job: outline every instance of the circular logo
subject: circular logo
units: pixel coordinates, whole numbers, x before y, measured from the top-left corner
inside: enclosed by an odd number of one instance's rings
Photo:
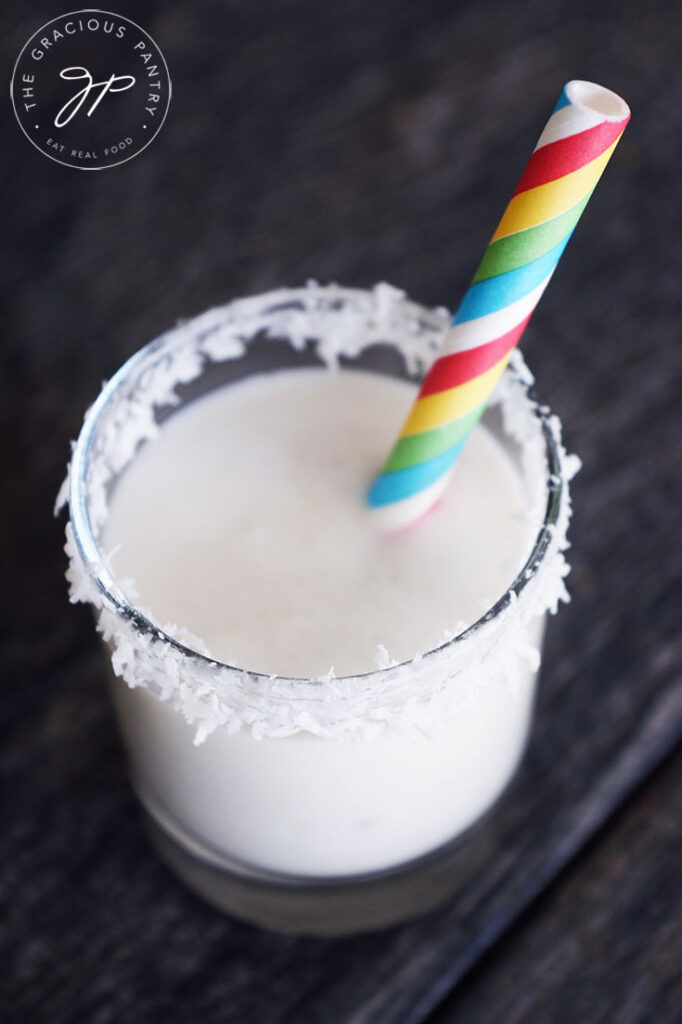
[[[29,140],[44,154],[59,163],[80,169],[95,170],[111,167],[131,159],[148,146],[163,125],[171,99],[171,83],[166,63],[160,49],[147,33],[132,21],[117,14],[89,9],[63,15],[47,23],[29,39],[19,55],[12,75],[11,94],[17,120]]]

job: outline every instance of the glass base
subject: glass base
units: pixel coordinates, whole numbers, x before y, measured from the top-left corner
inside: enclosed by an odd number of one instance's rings
[[[393,868],[368,874],[322,879],[279,874],[258,869],[231,860],[203,845],[145,800],[142,804],[146,831],[161,859],[194,892],[214,907],[243,921],[276,931],[313,936],[339,936],[382,929],[424,914],[463,888],[495,845],[493,809],[463,834],[431,853]]]

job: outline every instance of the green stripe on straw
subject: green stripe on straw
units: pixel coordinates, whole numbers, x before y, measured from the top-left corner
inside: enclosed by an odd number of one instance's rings
[[[562,214],[532,228],[517,232],[490,244],[473,278],[472,285],[523,266],[544,255],[564,238],[575,226],[589,200],[594,188],[589,193]]]
[[[484,401],[467,414],[445,426],[400,438],[394,447],[388,460],[381,471],[385,473],[410,467],[433,458],[449,450],[471,430],[482,414],[486,405]]]

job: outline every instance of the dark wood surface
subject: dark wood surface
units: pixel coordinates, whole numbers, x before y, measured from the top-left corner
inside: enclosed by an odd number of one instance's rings
[[[675,1020],[680,1018],[680,953],[682,946],[682,889],[680,881],[682,754],[678,751],[624,807],[555,883],[520,920],[516,928],[477,965],[452,998],[431,1019],[431,1024],[501,1021],[546,1024],[567,1021],[644,1021]]]
[[[6,101],[2,274],[4,302],[2,427],[5,489],[0,532],[4,556],[1,736],[3,827],[0,833],[0,1020],[28,1022],[338,1022],[400,1024],[494,1021],[678,1022],[681,1018],[680,741],[682,737],[681,550],[680,164],[682,27],[673,2],[597,2],[371,3],[178,3],[117,3],[153,35],[166,55],[175,89],[168,121],[152,146],[130,163],[94,175],[59,167],[34,150],[19,132]],[[67,606],[61,530],[50,514],[72,438],[102,381],[134,350],[178,319],[240,294],[314,278],[358,285],[388,279],[425,303],[454,305],[461,294],[564,80],[591,77],[624,94],[634,117],[522,342],[542,395],[564,419],[567,443],[585,462],[574,488],[572,604],[549,626],[536,726],[518,782],[500,810],[501,843],[465,892],[420,922],[358,938],[324,942],[268,934],[221,917],[184,891],[158,862],[140,831],[104,687],[103,665],[87,612]],[[8,70],[28,35],[67,6],[11,3],[4,9],[2,42]]]

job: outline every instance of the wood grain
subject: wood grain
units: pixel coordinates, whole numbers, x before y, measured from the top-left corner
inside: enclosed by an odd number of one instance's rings
[[[682,788],[682,752],[678,751],[583,853],[575,865],[535,904],[489,958],[485,958],[441,1010],[431,1017],[431,1024],[504,1020],[510,1024],[551,1024],[572,1020],[626,1024],[679,1021],[682,1004],[682,973],[679,966],[682,947],[682,893],[680,795]]]
[[[679,901],[657,902],[654,917],[629,911],[647,905],[658,882],[667,893],[673,791],[662,781],[660,810],[626,811],[609,839],[612,818],[682,738],[680,472],[682,362],[679,356],[680,163],[682,27],[672,2],[584,0],[412,4],[372,3],[165,3],[119,4],[154,36],[168,60],[175,91],[167,123],[153,145],[131,163],[94,175],[52,165],[10,124],[0,269],[6,314],[2,345],[4,474],[9,500],[0,510],[0,540],[4,562],[0,771],[4,781],[0,861],[0,1018],[10,1021],[183,1022],[423,1022],[466,976],[460,1004],[473,1014],[490,976],[489,1019],[508,1019],[519,998],[517,949],[538,953],[544,941],[597,943],[622,934],[604,980],[604,1006],[640,1006],[631,976],[647,950],[678,936]],[[181,889],[150,852],[140,832],[104,690],[102,664],[87,611],[68,607],[63,579],[62,526],[51,517],[71,438],[100,384],[134,350],[178,319],[240,294],[315,277],[359,286],[384,278],[431,304],[457,302],[564,80],[591,77],[626,95],[634,118],[523,340],[541,395],[564,418],[567,442],[585,461],[576,483],[570,606],[550,625],[536,728],[515,790],[499,811],[500,847],[466,892],[424,921],[363,938],[324,943],[266,934],[220,917]],[[529,975],[528,1013],[558,1020],[581,960]],[[6,67],[38,25],[64,10],[57,1],[3,11]],[[626,871],[619,836],[647,859],[627,898],[615,899],[612,882]],[[657,954],[647,963],[649,989],[666,1013],[671,961]],[[567,908],[585,906],[592,884],[600,911],[592,932]]]

